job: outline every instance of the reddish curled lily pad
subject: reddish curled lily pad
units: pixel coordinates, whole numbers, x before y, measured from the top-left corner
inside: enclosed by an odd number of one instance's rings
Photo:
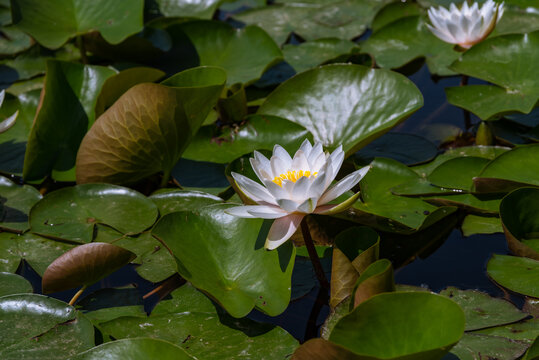
[[[42,284],[43,293],[48,293],[66,290],[80,286],[86,286],[90,285],[127,264],[137,256],[130,251],[114,245],[106,243],[92,243],[79,246],[67,252],[51,263],[43,275]]]

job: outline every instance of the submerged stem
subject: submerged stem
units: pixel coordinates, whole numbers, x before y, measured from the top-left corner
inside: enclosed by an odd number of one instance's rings
[[[464,121],[465,130],[468,131],[471,127],[471,115],[469,111],[465,109],[463,109]],[[461,77],[460,86],[464,86],[468,85],[469,76],[462,74]]]
[[[77,291],[70,301],[69,304],[69,305],[73,306],[80,296],[86,290],[87,286],[88,285],[83,285],[79,291]]]
[[[77,46],[78,46],[81,58],[81,62],[84,64],[88,64],[88,60],[86,52],[85,44],[82,35],[78,35],[76,40],[77,42]]]
[[[170,178],[171,172],[171,170],[165,170],[163,174],[163,177],[161,183],[160,188],[165,188],[167,185]]]
[[[315,272],[319,282],[322,288],[328,290],[330,289],[330,285],[327,279],[326,279],[322,265],[318,256],[311,236],[309,228],[305,217],[301,222],[301,228],[305,244],[307,248],[309,255],[311,261]]]

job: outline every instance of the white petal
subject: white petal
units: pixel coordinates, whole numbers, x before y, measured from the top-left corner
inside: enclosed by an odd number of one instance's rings
[[[322,167],[326,164],[327,160],[326,155],[322,152],[320,152],[318,156],[314,159],[311,161],[310,159],[309,161],[311,172],[316,173],[314,172],[319,172]]]
[[[290,167],[292,161],[288,162],[279,157],[275,155],[271,157],[270,161],[272,172],[273,179],[274,178],[279,176],[282,174],[287,172]]]
[[[316,207],[318,198],[309,198],[297,207],[297,211],[303,213],[308,214],[313,213]]]
[[[307,193],[307,197],[314,197],[319,198],[324,192],[327,188],[327,183],[326,172],[324,171],[318,174],[316,178],[311,184],[309,189]]]
[[[225,213],[243,218],[255,218],[257,217],[248,212],[248,210],[252,209],[253,207],[257,207],[256,205],[254,206],[241,206],[233,207],[226,209],[225,208]]]
[[[317,160],[321,153],[322,155],[323,153],[323,147],[321,143],[316,143],[313,147],[308,157],[309,164],[311,165],[311,168],[313,168],[312,164]]]
[[[256,206],[250,206],[247,212],[255,217],[259,218],[270,219],[280,218],[288,215],[288,212],[284,211],[284,210],[277,206],[268,206],[262,205]]]
[[[254,153],[255,157],[250,159],[251,165],[255,173],[262,182],[265,179],[273,179],[272,174],[271,165],[269,160],[261,154],[256,151]]]
[[[448,33],[442,32],[436,28],[431,26],[428,24],[426,24],[426,25],[433,34],[441,40],[448,43],[455,44],[457,43],[455,39],[450,35]]]
[[[297,171],[299,170],[310,171],[310,166],[305,155],[302,150],[298,150],[294,156],[292,163],[291,168]]]
[[[313,179],[304,176],[299,179],[294,185],[292,189],[291,198],[291,199],[300,203],[306,199],[307,199],[307,194],[312,183]]]
[[[287,168],[289,168],[291,164],[292,160],[291,156],[289,154],[283,147],[279,145],[275,145],[273,151],[273,156],[276,156],[280,158],[286,163]]]
[[[237,184],[245,194],[250,198],[256,202],[265,202],[276,205],[277,204],[274,198],[266,188],[252,180],[238,173],[232,172],[231,175],[235,180]]]
[[[301,150],[307,158],[308,158],[313,148],[313,147],[308,139],[305,139],[301,146],[299,150]]]
[[[344,158],[344,152],[342,151],[342,147],[341,145],[338,149],[333,152],[328,160],[328,161],[331,165],[331,170],[329,166],[328,165],[328,170],[327,175],[329,179],[330,177],[330,182],[327,184],[329,185],[337,175],[342,165]]]
[[[275,220],[271,227],[266,240],[265,248],[269,250],[273,250],[285,242],[294,234],[301,222],[305,214],[291,214],[287,216],[276,220]]]
[[[366,166],[348,175],[336,184],[322,195],[318,202],[320,204],[325,204],[333,200],[352,188],[363,178],[370,168],[370,166]]]
[[[299,204],[296,202],[292,200],[288,199],[281,199],[277,200],[278,205],[285,211],[289,213],[292,213],[296,211],[298,207]]]
[[[288,198],[290,197],[289,193],[283,188],[272,181],[270,180],[265,180],[264,183],[267,189],[270,193],[275,199]]]

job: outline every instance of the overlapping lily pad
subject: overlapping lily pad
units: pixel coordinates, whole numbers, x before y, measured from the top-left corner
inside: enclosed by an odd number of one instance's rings
[[[290,300],[291,277],[295,254],[295,250],[290,242],[274,251],[266,251],[264,247],[265,237],[269,229],[266,225],[261,232],[263,221],[259,219],[244,219],[229,215],[224,212],[228,205],[215,205],[192,211],[171,213],[163,217],[152,230],[152,234],[165,243],[178,261],[178,272],[195,286],[208,293],[215,299],[233,316],[240,317],[247,315],[255,306],[260,310],[274,316],[284,311]]]
[[[363,302],[376,295],[382,293],[395,291],[395,287],[393,269],[391,262],[387,259],[380,259],[370,265],[362,272],[357,281],[353,293],[351,303],[351,307],[355,308]]]
[[[274,90],[258,110],[259,114],[279,116],[301,125],[311,132],[315,141],[320,141],[326,148],[333,149],[342,144],[343,148],[347,154],[351,154],[386,132],[422,106],[423,100],[419,91],[409,80],[399,74],[384,70],[376,70],[357,65],[344,65],[328,65],[302,73],[288,80]]]
[[[502,224],[499,217],[489,217],[481,216],[470,214],[465,217],[462,223],[461,228],[464,236],[469,236],[477,234],[486,234],[499,233],[503,232]]]
[[[222,2],[222,0],[197,0],[193,1],[173,0],[158,0],[156,1],[159,6],[159,10],[165,17],[187,17],[211,19],[214,12]]]
[[[28,185],[18,186],[7,178],[0,176],[0,229],[22,233],[29,228],[28,219],[28,214],[32,206],[42,198],[41,194],[34,188]]]
[[[98,2],[88,2],[73,0],[52,0],[45,3],[38,0],[16,0],[12,2],[13,6],[12,11],[13,23],[36,39],[41,44],[50,48],[57,48],[66,42],[71,37],[95,30],[99,31],[106,40],[111,43],[119,43],[128,36],[141,30],[143,25],[143,0],[136,0],[129,3],[117,2],[112,2],[105,0],[98,0]],[[58,14],[63,14],[59,18]]]
[[[514,191],[507,195],[502,201],[500,207],[500,215],[503,225],[509,248],[513,253],[520,256],[525,256],[539,261],[539,189],[535,188],[522,188]]]
[[[0,297],[8,295],[26,293],[32,293],[33,291],[32,285],[23,277],[12,273],[0,272]]]
[[[472,112],[485,120],[498,114],[513,111],[527,113],[531,111],[539,99],[539,90],[535,81],[539,76],[537,66],[531,65],[539,61],[539,31],[526,34],[514,34],[495,37],[482,42],[463,54],[460,58],[450,66],[453,71],[475,77],[490,82],[496,86],[475,85],[456,88],[449,88],[446,93],[449,102]]]
[[[94,329],[90,321],[72,307],[58,300],[40,295],[30,294],[17,294],[0,297],[0,328],[2,335],[0,342],[0,356],[4,359],[67,359],[94,346]]]
[[[160,171],[165,171],[165,180],[192,138],[196,133],[209,112],[216,103],[225,82],[225,75],[222,69],[210,67],[199,67],[179,73],[160,84],[138,84],[131,88],[118,99],[98,120],[83,139],[77,157],[77,183],[97,182],[126,183],[134,183]]]
[[[464,335],[457,345],[451,350],[451,354],[455,355],[462,360],[474,360],[483,356],[495,358],[516,359],[524,353],[528,345],[523,343],[512,341],[509,339],[503,337],[482,335],[470,333],[465,333]]]
[[[114,185],[96,184],[86,184],[78,186],[64,188],[49,194],[37,203],[30,212],[30,224],[32,232],[46,236],[67,240],[72,242],[85,243],[91,242],[94,236],[94,227],[98,224],[103,224],[111,227],[124,234],[137,234],[153,225],[158,215],[157,207],[153,202],[136,191]]]
[[[494,254],[487,264],[487,273],[493,280],[502,286],[512,291],[522,294],[534,297],[539,297],[539,284],[536,279],[539,277],[539,261],[528,258]]]

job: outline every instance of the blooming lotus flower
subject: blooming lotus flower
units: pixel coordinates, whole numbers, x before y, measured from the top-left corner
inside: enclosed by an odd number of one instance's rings
[[[432,25],[426,25],[433,34],[445,42],[459,45],[461,48],[468,49],[473,45],[485,39],[493,30],[497,22],[501,17],[503,13],[503,3],[499,5],[492,0],[487,0],[480,9],[476,1],[470,7],[465,0],[460,9],[452,3],[449,10],[441,6],[437,9],[431,7],[428,11],[428,15]]]
[[[227,209],[226,213],[246,218],[255,218],[276,219],[270,229],[264,247],[271,250],[276,248],[288,240],[295,232],[305,215],[312,213],[319,214],[325,214],[342,211],[356,201],[359,193],[340,204],[335,205],[327,204],[349,190],[359,182],[368,170],[369,166],[365,167],[350,174],[334,185],[329,187],[336,176],[344,160],[344,153],[341,145],[332,154],[324,153],[321,142],[313,145],[306,139],[292,158],[285,149],[278,145],[274,146],[273,155],[269,160],[259,152],[254,151],[254,158],[249,159],[254,171],[264,186],[238,173],[231,173],[237,185],[245,194],[259,205],[240,206]]]

